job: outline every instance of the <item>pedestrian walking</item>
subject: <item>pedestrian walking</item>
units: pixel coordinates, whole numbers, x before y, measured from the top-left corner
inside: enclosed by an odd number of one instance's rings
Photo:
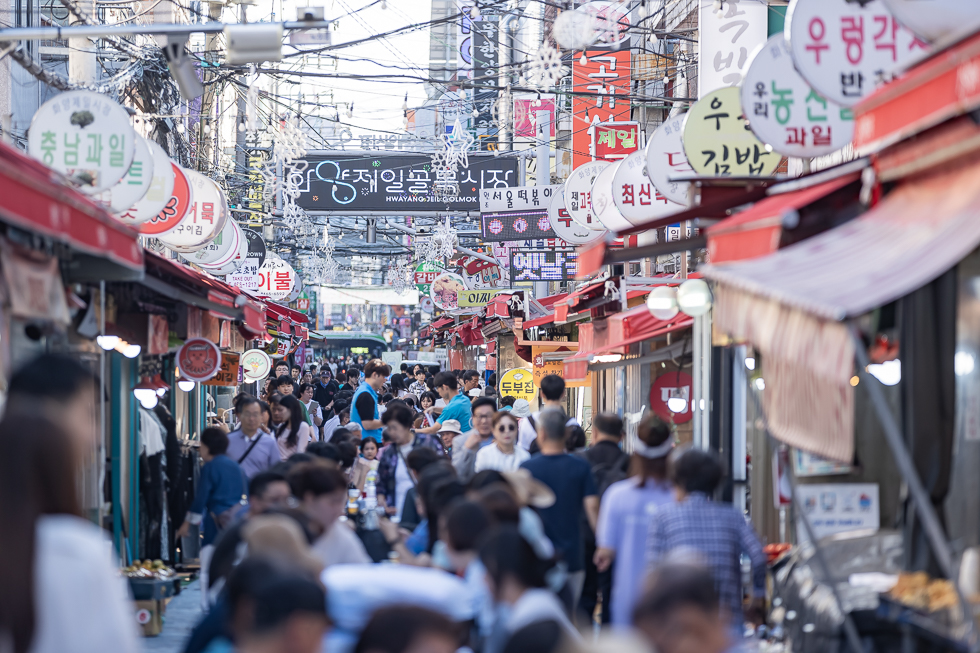
[[[378,467],[378,499],[386,506],[388,514],[400,519],[407,491],[417,483],[407,461],[407,457],[415,447],[431,448],[441,455],[444,449],[437,437],[419,431],[413,432],[411,428],[413,415],[410,409],[401,402],[393,402],[382,418],[390,443],[383,452]]]
[[[351,421],[361,427],[363,437],[372,437],[380,443],[382,439],[382,430],[381,413],[379,409],[379,394],[392,368],[378,359],[372,359],[364,366],[365,382],[358,387],[352,398],[351,415]]]
[[[434,383],[437,391],[446,405],[436,419],[436,423],[430,427],[419,429],[421,433],[432,434],[438,432],[443,421],[452,419],[459,422],[463,433],[469,431],[472,427],[471,423],[472,409],[470,398],[460,393],[458,379],[450,372],[441,372],[435,378]]]
[[[337,466],[324,460],[297,464],[289,473],[288,478],[293,494],[300,503],[301,510],[321,529],[321,534],[313,544],[312,552],[326,567],[336,564],[369,563],[371,559],[360,540],[347,523],[338,521],[346,511],[348,479]]]
[[[475,457],[475,472],[490,470],[505,472],[516,471],[526,461],[530,458],[530,454],[516,445],[519,420],[508,411],[499,411],[492,416],[492,431],[493,437],[492,444],[480,448]]]
[[[200,582],[202,590],[201,599],[202,607],[207,611],[213,599],[209,592],[208,570],[216,536],[235,520],[242,507],[247,503],[247,480],[239,464],[227,456],[229,437],[222,428],[212,427],[202,431],[200,442],[200,457],[204,461],[195,495],[184,521],[175,534],[177,538],[188,537],[192,525],[203,526],[200,553],[201,571]]]
[[[543,405],[542,410],[551,409],[557,409],[564,412],[564,399],[566,387],[564,379],[560,376],[555,374],[550,374],[543,377],[540,384],[540,393]],[[540,418],[541,412],[536,412],[525,417],[524,412],[530,408],[525,409],[526,400],[517,400],[512,411],[517,415],[525,418],[521,420],[519,436],[519,446],[533,453],[532,444],[536,439],[538,430],[537,422]],[[573,417],[568,417],[566,421],[566,426],[579,425],[578,421]]]
[[[595,534],[596,549],[592,559],[600,574],[612,574],[610,595],[603,594],[603,615],[609,612],[610,622],[617,627],[628,627],[632,622],[633,608],[642,590],[648,532],[651,516],[659,507],[673,502],[674,498],[671,484],[667,478],[667,459],[673,449],[673,437],[669,426],[653,413],[648,413],[639,424],[630,465],[630,478],[612,483],[601,496],[599,518]],[[603,429],[615,430],[615,422],[603,420]],[[597,419],[592,426],[595,431]]]
[[[537,421],[540,452],[522,464],[521,468],[528,470],[533,477],[550,488],[557,498],[551,507],[539,511],[546,534],[551,540],[568,572],[568,587],[571,597],[570,612],[578,605],[584,582],[584,554],[581,522],[584,514],[590,528],[594,530],[598,515],[598,497],[591,469],[585,459],[565,453],[565,427],[567,419],[563,411],[552,408],[541,411]]]
[[[452,441],[452,461],[461,482],[466,483],[471,479],[476,472],[476,461],[479,452],[493,445],[494,440],[493,421],[497,409],[495,400],[485,397],[478,397],[471,403],[471,416],[472,429],[457,436]]]
[[[76,435],[43,417],[41,412],[31,416],[20,410],[6,414],[0,424],[0,505],[0,637],[9,653],[136,653],[140,648],[129,592],[114,563],[115,557],[102,529],[82,517],[78,494],[81,451]],[[73,374],[77,392],[91,391],[90,397],[95,397],[91,374]],[[26,384],[15,375],[11,382],[23,396]]]
[[[307,421],[303,418],[301,401],[292,395],[276,396],[276,402],[273,407],[276,426],[275,437],[281,460],[285,461],[295,454],[305,452],[310,442],[314,441],[312,429]]]
[[[701,555],[712,577],[723,607],[731,615],[733,627],[740,633],[743,620],[741,570],[741,555],[746,554],[751,562],[753,590],[752,613],[760,612],[765,594],[766,565],[767,560],[759,540],[744,516],[730,505],[716,503],[711,500],[722,477],[721,465],[713,453],[692,448],[682,452],[671,462],[670,475],[678,502],[663,506],[656,512],[650,525],[647,547],[647,563],[655,567],[671,552],[681,550]]]
[[[269,469],[281,461],[281,456],[275,440],[270,434],[262,429],[263,411],[259,401],[252,397],[245,397],[239,402],[238,413],[241,428],[228,434],[229,443],[226,454],[229,458],[237,462],[247,477],[252,478],[257,474]]]

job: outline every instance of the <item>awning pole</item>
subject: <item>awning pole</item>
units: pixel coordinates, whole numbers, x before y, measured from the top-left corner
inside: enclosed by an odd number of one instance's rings
[[[861,386],[866,387],[899,470],[906,483],[915,508],[942,573],[951,581],[956,591],[965,621],[969,622],[969,634],[967,641],[971,651],[978,651],[976,627],[971,607],[960,589],[950,547],[927,492],[922,484],[911,457],[905,446],[901,432],[889,408],[878,382],[866,369],[870,362],[865,346],[856,325],[851,321],[849,328],[854,343]]]

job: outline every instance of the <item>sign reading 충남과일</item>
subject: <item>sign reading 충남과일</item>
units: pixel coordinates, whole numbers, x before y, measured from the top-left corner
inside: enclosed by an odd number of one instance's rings
[[[450,200],[432,194],[437,180],[428,155],[378,152],[355,153],[340,152],[328,155],[309,155],[305,160],[308,164],[296,204],[307,211],[342,213],[349,216],[354,211],[392,212],[398,214],[410,214],[422,211],[445,211],[447,207],[479,211],[479,190],[512,187],[519,183],[518,160],[512,157],[470,154],[468,158],[469,166],[459,170],[452,181],[459,184],[459,194]]]

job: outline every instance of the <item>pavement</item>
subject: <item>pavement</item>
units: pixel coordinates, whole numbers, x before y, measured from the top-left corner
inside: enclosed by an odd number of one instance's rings
[[[198,580],[194,580],[169,602],[165,613],[163,628],[161,634],[155,637],[147,637],[143,639],[143,650],[147,652],[162,653],[180,653],[184,648],[186,642],[193,628],[202,617],[200,584]]]

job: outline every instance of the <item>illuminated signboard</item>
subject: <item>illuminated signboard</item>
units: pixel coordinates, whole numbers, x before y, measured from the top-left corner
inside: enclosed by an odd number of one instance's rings
[[[481,234],[484,242],[498,242],[534,239],[550,239],[555,237],[550,221],[548,212],[552,197],[561,187],[557,185],[523,187],[482,189],[480,199],[481,221]]]
[[[573,250],[540,250],[510,249],[511,283],[523,281],[565,281],[575,278],[576,270],[577,252]]]

